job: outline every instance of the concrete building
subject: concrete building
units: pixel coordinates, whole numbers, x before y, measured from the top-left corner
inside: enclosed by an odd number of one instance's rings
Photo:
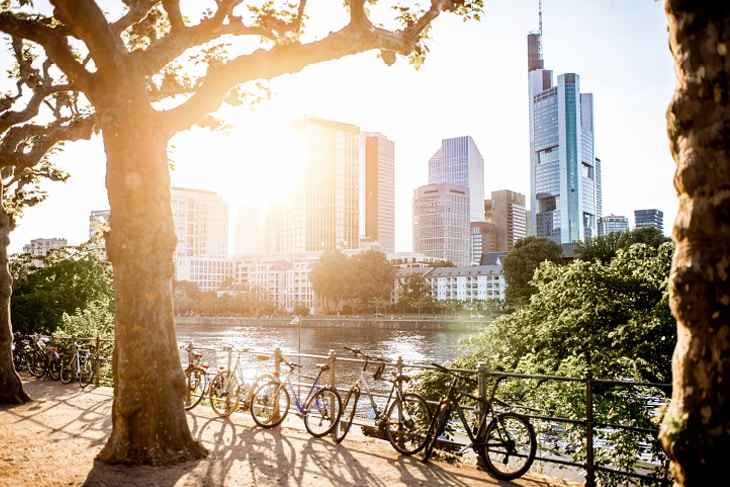
[[[597,220],[600,215],[600,161],[594,153],[593,95],[580,92],[580,76],[574,72],[559,75],[554,85],[552,71],[543,68],[541,32],[528,34],[528,87],[529,91],[531,207],[530,226],[534,235],[548,237],[559,243],[577,242],[597,235]]]
[[[484,201],[485,220],[493,224],[495,233],[495,243],[494,248],[483,252],[492,252],[511,251],[517,241],[527,236],[527,211],[525,205],[525,196],[519,193],[505,189],[491,192],[491,198]]]
[[[604,236],[614,232],[625,231],[629,231],[629,220],[624,216],[619,216],[611,214],[610,215],[599,218],[598,229],[598,236]]]
[[[178,243],[174,255],[176,273],[175,280],[196,282],[203,291],[215,291],[226,278],[231,276],[231,262],[228,258],[228,206],[219,195],[213,192],[201,190],[173,187],[171,191],[171,204]]]
[[[470,265],[478,265],[484,252],[494,252],[496,248],[496,235],[497,231],[496,227],[493,223],[485,222],[470,222],[470,241],[471,245],[470,254]]]
[[[357,248],[359,244],[360,192],[360,130],[356,125],[311,118],[296,123],[295,127],[301,139],[303,162],[305,170],[301,183],[278,207],[278,251],[287,252],[319,251],[340,248]]]
[[[652,226],[662,231],[663,233],[663,212],[657,209],[646,209],[642,210],[634,210],[635,223],[635,227],[639,228],[647,226]]]
[[[379,242],[382,252],[395,252],[395,144],[386,137],[379,133],[363,133],[364,156],[363,173],[361,177],[361,186],[362,192],[360,218],[361,240]]]
[[[484,221],[483,207],[484,195],[484,161],[476,145],[470,136],[464,136],[441,140],[441,147],[429,161],[428,172],[428,184],[445,183],[469,188],[470,205],[469,210],[469,221]]]
[[[437,183],[419,187],[414,191],[413,204],[413,251],[432,257],[449,261],[458,266],[465,266],[470,264],[471,256],[469,226],[470,203],[469,188],[446,183]]]
[[[39,238],[37,239],[32,239],[29,244],[25,244],[23,247],[23,252],[36,256],[45,256],[50,250],[63,248],[68,246],[67,239],[61,238]]]

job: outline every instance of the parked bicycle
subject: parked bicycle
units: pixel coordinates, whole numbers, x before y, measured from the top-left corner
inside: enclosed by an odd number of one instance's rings
[[[451,380],[445,396],[441,398],[429,426],[424,445],[423,462],[428,460],[446,428],[452,412],[456,411],[470,443],[461,450],[472,448],[482,460],[486,469],[495,477],[502,480],[511,480],[519,477],[528,471],[534,460],[536,453],[536,439],[533,427],[526,417],[514,412],[498,412],[493,409],[494,403],[506,408],[510,406],[494,397],[500,378],[496,382],[488,398],[482,398],[462,389],[458,386],[463,383],[476,384],[478,380],[437,364],[431,364],[439,370],[451,376]],[[478,406],[474,409],[466,405],[469,400]]]
[[[203,397],[208,390],[208,375],[207,370],[210,365],[202,360],[202,353],[194,351],[193,341],[191,340],[182,348],[187,351],[188,357],[188,364],[184,372],[186,377],[186,392],[184,402],[184,406],[185,410],[190,410],[197,406],[201,401]]]
[[[250,351],[245,349],[235,353],[235,359],[233,347],[228,345],[223,347],[227,355],[226,365],[219,370],[210,382],[208,394],[211,406],[219,416],[228,416],[238,409],[240,403],[244,409],[250,409],[251,387],[258,374],[258,366],[249,378],[240,359],[241,354]],[[256,360],[265,361],[271,358],[266,355],[256,355]],[[273,378],[269,373],[268,377]]]
[[[78,379],[79,383],[82,388],[86,386],[93,381],[96,375],[96,358],[90,345],[72,342],[70,347],[71,355],[68,360],[62,359],[60,370],[60,381],[65,384],[69,383],[74,379]]]
[[[295,400],[296,414],[302,418],[306,429],[313,437],[321,437],[331,432],[336,426],[341,412],[342,402],[339,394],[335,388],[321,385],[320,380],[323,373],[329,370],[329,364],[317,364],[318,372],[316,376],[299,375],[312,381],[306,396],[302,401],[292,379],[295,370],[300,369],[303,365],[293,363],[282,358],[281,363],[290,369],[283,380],[275,374],[273,379],[268,377],[260,378],[254,383],[251,404],[251,413],[256,424],[265,428],[270,428],[280,425],[286,418],[290,410],[291,396]]]
[[[42,337],[41,341],[44,357],[44,374],[49,376],[52,380],[59,380],[60,378],[61,360],[57,345],[51,341],[51,338],[47,337]]]
[[[423,448],[426,431],[425,425],[430,422],[430,411],[427,401],[417,393],[403,393],[403,383],[410,379],[404,375],[397,375],[390,381],[391,385],[389,393],[382,409],[378,405],[371,390],[367,377],[367,367],[372,362],[377,362],[377,368],[373,375],[374,381],[383,380],[382,375],[387,364],[385,360],[369,356],[354,348],[344,347],[358,357],[362,357],[364,362],[359,375],[352,384],[345,397],[342,409],[343,413],[340,425],[335,434],[335,441],[339,443],[344,440],[353,424],[360,396],[364,391],[369,400],[372,419],[376,428],[383,434],[397,451],[406,455],[411,455]]]

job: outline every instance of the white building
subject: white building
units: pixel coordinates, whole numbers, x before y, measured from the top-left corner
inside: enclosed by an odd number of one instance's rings
[[[469,188],[446,183],[438,183],[419,187],[414,191],[413,204],[413,250],[428,256],[449,261],[458,266],[469,265],[471,251],[469,214],[470,210]],[[483,200],[480,205],[483,214]]]

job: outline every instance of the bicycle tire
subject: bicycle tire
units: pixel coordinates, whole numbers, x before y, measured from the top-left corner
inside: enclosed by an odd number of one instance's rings
[[[197,406],[201,401],[206,392],[207,386],[207,376],[204,369],[197,367],[193,367],[186,372],[186,390],[184,402],[184,410],[190,410]]]
[[[336,423],[334,430],[335,435],[334,439],[337,444],[343,441],[347,435],[352,425],[356,412],[357,403],[359,402],[360,392],[359,388],[351,388],[342,404],[341,413]]]
[[[61,360],[61,364],[59,372],[59,378],[60,382],[64,384],[68,384],[72,381],[73,377],[72,378],[73,372],[73,357],[67,361],[65,360]]]
[[[41,351],[34,350],[26,354],[26,362],[29,373],[33,376],[37,378],[41,378],[45,375],[46,371],[46,360],[44,355]]]
[[[303,417],[306,430],[314,437],[322,437],[333,431],[338,425],[339,419],[343,411],[341,398],[337,390],[331,387],[324,387],[315,394],[305,406]]]
[[[427,429],[431,419],[430,409],[426,400],[420,395],[413,393],[405,393],[402,400],[397,398],[389,404],[386,414],[388,440],[395,450],[404,455],[412,455],[420,451],[425,446]]]
[[[486,469],[496,478],[502,480],[510,480],[520,477],[528,471],[534,461],[536,453],[536,438],[533,427],[527,418],[517,413],[507,412],[498,415],[492,419],[486,430],[485,437],[486,441],[482,442],[478,451],[484,462]]]
[[[429,427],[423,449],[423,456],[422,461],[427,462],[431,457],[437,441],[439,437],[443,432],[448,421],[451,412],[451,408],[441,404],[437,410]]]
[[[84,388],[92,382],[93,382],[95,378],[96,364],[96,357],[93,355],[88,356],[81,365],[79,373],[79,381],[80,387]]]
[[[250,411],[255,423],[264,428],[272,428],[278,426],[284,421],[288,414],[290,405],[290,397],[284,383],[274,380],[268,380],[259,382],[251,397]]]
[[[211,381],[209,388],[209,398],[212,409],[221,417],[229,416],[237,409],[240,399],[240,384],[237,378],[228,370],[222,370],[217,373]]]
[[[60,360],[57,356],[52,356],[47,358],[47,372],[49,376],[52,380],[59,380],[60,376]]]

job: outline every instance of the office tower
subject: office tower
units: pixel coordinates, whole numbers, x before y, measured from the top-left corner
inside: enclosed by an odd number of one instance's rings
[[[525,195],[505,189],[491,192],[491,199],[484,201],[485,220],[494,224],[495,232],[495,247],[493,252],[511,251],[517,241],[527,236],[527,211],[525,205]]]
[[[171,204],[176,234],[178,241],[174,256],[177,281],[195,281],[203,291],[216,291],[223,280],[229,276],[231,264],[228,258],[228,206],[218,194],[209,191],[172,187],[171,192]]]
[[[663,232],[663,212],[657,209],[646,209],[642,210],[634,210],[635,222],[635,227],[639,228],[647,226],[652,226],[659,229]]]
[[[235,205],[235,225],[234,254],[258,253],[267,251],[266,244],[266,230],[264,226],[267,220],[261,212],[263,210],[260,205],[253,201],[249,201]]]
[[[318,251],[336,249],[358,248],[359,242],[359,196],[360,158],[360,129],[356,126],[343,123],[312,118],[297,122],[296,128],[301,139],[304,171],[304,175],[300,184],[283,203],[278,206],[278,251]]]
[[[612,232],[625,231],[629,231],[629,220],[624,216],[617,216],[612,214],[608,216],[600,217],[598,221],[598,236],[605,236]]]
[[[496,244],[496,227],[493,223],[485,222],[470,222],[470,229],[471,251],[470,265],[480,265],[483,253],[495,252]]]
[[[553,84],[552,71],[543,69],[541,32],[528,34],[528,70],[530,137],[531,220],[530,226],[534,235],[548,237],[559,243],[575,242],[597,235],[597,220],[599,213],[600,182],[597,177],[593,127],[593,96],[580,92],[580,77],[574,73],[566,73],[558,76],[557,84]]]
[[[394,143],[380,133],[363,133],[364,151],[364,177],[361,177],[362,185],[361,219],[360,228],[364,233],[360,236],[367,241],[376,241],[380,243],[382,252],[395,252],[395,175],[394,171],[395,161]]]
[[[435,183],[419,187],[414,191],[413,206],[413,250],[424,255],[450,261],[457,266],[465,266],[470,264],[470,205],[469,188],[446,183]]]
[[[470,196],[470,212],[469,221],[484,221],[483,207],[484,195],[484,160],[470,135],[442,140],[441,147],[429,161],[428,176],[428,184],[439,183],[446,183],[461,186],[468,187]]]

